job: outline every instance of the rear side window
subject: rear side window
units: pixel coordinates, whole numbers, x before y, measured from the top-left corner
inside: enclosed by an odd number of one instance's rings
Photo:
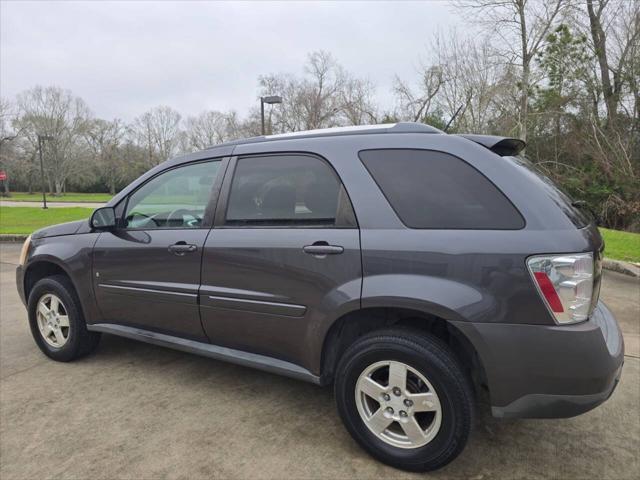
[[[524,219],[500,190],[476,169],[457,157],[441,152],[425,150],[393,149],[360,151],[359,157],[380,188],[403,223],[410,228],[423,229],[519,229],[524,227]]]
[[[355,217],[346,193],[338,177],[329,165],[321,159],[312,156],[291,154],[292,155],[274,155],[242,158],[238,160],[234,174],[229,197],[225,225],[285,226],[294,225],[356,227]]]
[[[593,219],[591,215],[586,212],[575,207],[576,203],[548,177],[526,158],[522,157],[509,156],[505,157],[521,168],[525,170],[526,174],[542,187],[547,196],[560,208],[574,225],[580,229],[588,225]]]

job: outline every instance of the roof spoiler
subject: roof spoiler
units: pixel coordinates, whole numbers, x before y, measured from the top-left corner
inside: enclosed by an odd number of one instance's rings
[[[526,147],[526,143],[522,140],[514,138],[486,135],[466,134],[458,134],[458,136],[468,139],[485,147],[500,156],[514,156],[520,153]]]

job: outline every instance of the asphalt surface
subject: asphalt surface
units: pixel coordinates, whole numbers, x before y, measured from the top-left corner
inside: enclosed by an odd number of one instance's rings
[[[25,310],[16,293],[14,271],[19,249],[18,244],[0,244],[0,476],[1,480],[43,478],[122,479],[181,478],[357,478],[368,479],[423,478],[454,479],[533,478],[574,479],[590,478],[637,479],[640,474],[640,366],[638,342],[640,331],[640,284],[637,280],[606,271],[601,296],[616,315],[624,331],[627,353],[621,381],[611,400],[591,412],[569,420],[497,420],[481,412],[467,448],[457,460],[440,471],[429,474],[411,474],[386,467],[366,455],[348,435],[337,416],[331,390],[221,362],[106,335],[96,353],[80,361],[64,364],[50,361],[40,353],[30,336]]]

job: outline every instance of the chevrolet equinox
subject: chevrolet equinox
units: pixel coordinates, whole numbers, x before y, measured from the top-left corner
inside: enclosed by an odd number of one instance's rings
[[[603,241],[592,218],[519,155],[525,144],[517,139],[479,135],[451,135],[423,124],[402,123],[300,132],[234,141],[167,161],[142,175],[86,220],[53,226],[37,231],[25,242],[17,271],[18,291],[28,310],[30,329],[39,348],[50,358],[64,363],[94,351],[102,333],[114,334],[333,387],[339,414],[352,437],[374,457],[395,467],[416,471],[434,470],[459,456],[468,439],[479,395],[487,399],[494,417],[571,417],[595,408],[611,395],[619,379],[623,358],[623,341],[616,320],[599,298]]]

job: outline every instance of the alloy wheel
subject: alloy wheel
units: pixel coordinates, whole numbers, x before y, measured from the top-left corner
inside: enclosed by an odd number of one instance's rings
[[[425,376],[409,365],[398,361],[381,361],[371,365],[362,372],[358,379],[355,392],[357,409],[364,423],[379,439],[392,446],[409,449],[421,447],[432,441],[439,431],[442,419],[442,410],[439,398],[434,388]]]
[[[42,337],[49,346],[56,348],[60,348],[64,346],[68,340],[70,332],[70,326],[68,314],[65,306],[58,296],[51,293],[47,293],[41,297],[38,302],[36,311],[38,328]]]

